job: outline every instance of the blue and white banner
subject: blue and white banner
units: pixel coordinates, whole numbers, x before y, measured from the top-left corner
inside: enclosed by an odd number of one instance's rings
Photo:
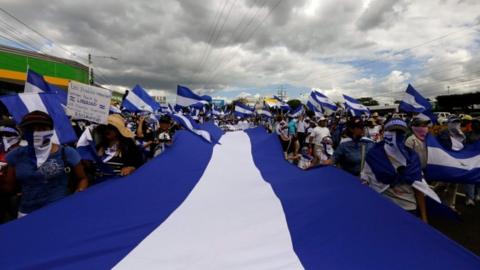
[[[82,160],[86,160],[91,161],[95,163],[99,170],[112,176],[113,172],[111,167],[105,164],[102,160],[97,154],[94,141],[91,133],[92,133],[93,126],[89,126],[85,128],[78,141],[76,145],[76,149],[80,156]]]
[[[283,111],[289,111],[290,109],[290,107],[284,100],[277,96],[272,97],[277,100],[279,103],[275,106],[281,109]]]
[[[177,90],[176,105],[183,107],[187,107],[190,106],[195,105],[196,107],[205,105],[209,103],[212,99],[211,97],[206,95],[202,96],[195,94],[193,91],[186,87],[178,85]]]
[[[224,114],[225,113],[221,110],[217,110],[214,105],[213,107],[212,105],[212,109],[211,111],[214,116],[223,116]]]
[[[261,116],[264,117],[271,118],[273,117],[271,112],[265,109],[260,109],[256,111],[256,114]]]
[[[180,113],[176,113],[172,115],[173,120],[191,132],[203,138],[210,143],[212,143],[211,135],[208,131],[204,130],[201,129],[200,125],[197,124],[194,120],[187,116]]]
[[[159,103],[154,100],[140,85],[136,85],[131,91],[130,90],[122,103],[122,107],[127,110],[133,112],[142,112],[144,111],[153,113],[161,109]]]
[[[252,116],[254,112],[254,109],[245,104],[244,104],[240,102],[235,102],[235,107],[234,112],[235,116],[240,117],[245,117]]]
[[[319,106],[325,110],[326,109],[330,110],[335,111],[338,109],[338,106],[326,96],[318,91],[317,90],[313,90],[310,95],[309,97],[309,101],[313,103],[313,105]]]
[[[409,84],[406,90],[405,95],[403,99],[400,103],[399,106],[399,110],[404,112],[408,112],[421,113],[425,111],[428,111],[432,109],[432,106],[429,101],[425,98],[415,89]]]
[[[448,150],[442,147],[433,135],[427,135],[426,141],[428,152],[427,166],[425,170],[426,179],[433,181],[462,183],[467,184],[480,183],[480,141],[474,144],[466,145],[462,150],[458,151]]]
[[[288,114],[289,117],[293,117],[294,118],[299,117],[304,113],[304,109],[302,104],[301,104],[295,109],[290,111]]]
[[[480,259],[473,254],[360,183],[358,179],[336,168],[329,166],[306,171],[300,170],[284,160],[278,137],[258,128],[242,132],[231,132],[222,136],[219,144],[207,144],[189,132],[177,131],[173,145],[162,154],[120,181],[107,181],[16,221],[0,226],[1,243],[9,248],[0,249],[0,269],[276,269],[392,269],[463,269],[480,269]],[[342,191],[340,198],[336,191]]]
[[[344,94],[343,96],[345,100],[345,109],[351,113],[352,115],[357,117],[363,115],[361,114],[365,114],[369,115],[370,113],[368,108],[360,103],[359,101],[349,96]]]
[[[27,79],[25,83],[24,92],[27,93],[50,93],[55,94],[58,100],[63,106],[67,106],[67,92],[64,90],[59,88],[54,85],[47,83],[43,76],[37,73],[30,69],[29,69],[27,73]]]
[[[20,123],[23,117],[27,114],[34,111],[41,111],[50,115],[53,119],[55,131],[52,140],[55,143],[65,144],[76,141],[77,137],[73,128],[63,108],[59,102],[56,94],[50,93],[25,93],[16,95],[2,96],[0,97],[0,101],[4,104],[17,123]]]

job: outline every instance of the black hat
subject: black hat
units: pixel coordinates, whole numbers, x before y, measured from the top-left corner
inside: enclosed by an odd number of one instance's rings
[[[25,115],[19,125],[21,129],[22,128],[25,128],[31,125],[38,124],[42,125],[46,125],[53,128],[53,120],[47,113],[40,111],[34,111]]]

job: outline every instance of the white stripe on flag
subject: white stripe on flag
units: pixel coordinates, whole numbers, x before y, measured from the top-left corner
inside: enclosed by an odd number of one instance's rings
[[[408,104],[417,109],[424,109],[426,108],[422,105],[416,102],[415,97],[412,95],[408,93],[405,93],[405,95],[402,101]]]
[[[205,172],[189,196],[175,212],[114,267],[116,269],[304,269],[294,251],[282,206],[269,184],[265,182],[253,161],[249,137],[243,132],[230,132],[221,137],[221,145],[216,145],[210,162]]]
[[[37,86],[28,82],[26,82],[25,85],[24,89],[24,93],[43,93],[44,91]]]
[[[144,101],[133,92],[129,92],[126,98],[126,100],[130,102],[132,104],[139,109],[150,112],[153,112],[153,108]]]
[[[369,110],[363,105],[358,103],[354,103],[346,99],[345,100],[345,101],[349,107],[353,109],[362,111],[363,109],[364,111]]]
[[[42,100],[38,94],[34,93],[23,93],[18,95],[21,100],[24,104],[29,112],[32,112],[38,110],[46,113],[49,114],[49,113]],[[54,128],[54,134],[52,138],[52,142],[56,144],[60,144],[59,141],[56,130]]]
[[[428,159],[427,163],[432,165],[436,165],[455,168],[460,169],[467,170],[471,170],[476,168],[480,168],[480,158],[477,156],[472,157],[463,159],[458,159],[449,155],[448,153],[441,149],[436,147],[428,147]]]
[[[182,96],[177,95],[176,100],[176,104],[182,106],[186,107],[198,103],[208,104],[208,101],[202,100],[198,100]]]
[[[243,108],[237,105],[235,107],[235,111],[239,113],[248,114],[253,114],[253,111]]]

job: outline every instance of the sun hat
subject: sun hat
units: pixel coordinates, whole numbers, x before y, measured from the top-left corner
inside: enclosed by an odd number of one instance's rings
[[[130,138],[134,138],[134,135],[132,131],[128,129],[125,125],[125,121],[123,117],[121,115],[117,114],[111,114],[113,115],[109,115],[107,120],[108,124],[116,128],[123,137]]]

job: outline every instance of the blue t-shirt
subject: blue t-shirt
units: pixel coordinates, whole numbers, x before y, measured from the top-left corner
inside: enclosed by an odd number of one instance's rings
[[[362,149],[362,145],[365,145],[364,156],[365,157],[369,150],[374,146],[374,142],[368,139],[363,138],[359,140],[351,140],[341,143],[334,152],[333,159],[335,163],[340,164],[341,168],[354,175],[359,176],[361,172]]]
[[[27,147],[19,147],[8,154],[6,158],[9,165],[15,167],[17,183],[20,183],[22,190],[22,195],[19,208],[19,211],[26,214],[30,213],[42,207],[65,197],[68,186],[68,175],[65,171],[65,165],[62,156],[62,147],[56,152],[50,155],[46,162],[38,168],[34,162],[29,156]],[[81,158],[75,149],[68,147],[64,147],[64,153],[67,166],[73,167],[79,164]]]
[[[296,122],[292,120],[288,123],[288,129],[289,135],[296,135],[296,128],[297,130]]]

